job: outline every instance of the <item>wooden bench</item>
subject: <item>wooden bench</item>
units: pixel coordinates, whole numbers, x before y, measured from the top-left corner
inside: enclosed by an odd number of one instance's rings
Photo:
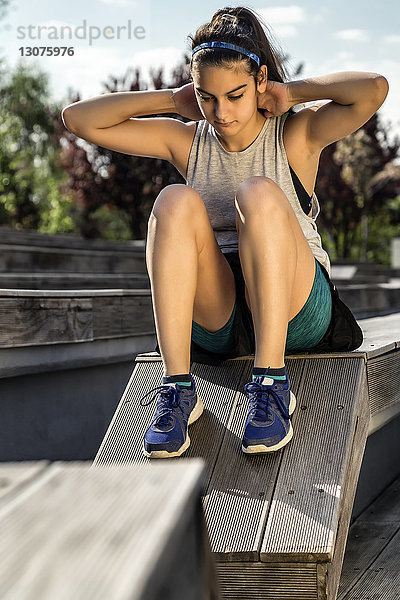
[[[0,348],[54,344],[61,344],[92,341],[100,339],[154,334],[154,321],[150,291],[145,289],[65,290],[17,290],[0,290]]]
[[[141,465],[127,465],[113,468],[91,467],[90,463],[9,463],[0,465],[0,597],[4,600],[155,600],[170,598],[176,600],[215,600],[217,596],[215,573],[201,507],[201,486],[202,460],[193,460],[175,465],[155,465],[151,470]]]
[[[352,352],[325,354],[307,353],[284,357],[292,387],[299,403],[293,417],[294,438],[283,450],[270,455],[248,456],[241,451],[241,438],[247,411],[247,399],[243,392],[243,384],[250,380],[253,357],[240,357],[215,367],[192,362],[191,368],[206,409],[201,419],[191,427],[191,445],[185,455],[173,462],[192,457],[202,457],[206,463],[203,479],[204,492],[203,503],[213,554],[216,560],[223,598],[234,600],[256,597],[261,599],[332,600],[336,598],[356,487],[368,433],[372,433],[400,413],[400,314],[393,315],[359,321],[366,337],[362,347]],[[154,406],[140,407],[139,400],[147,391],[160,384],[163,371],[161,357],[155,353],[137,355],[134,370],[94,462],[95,465],[112,465],[129,462],[151,462],[142,455],[142,438],[154,411]]]

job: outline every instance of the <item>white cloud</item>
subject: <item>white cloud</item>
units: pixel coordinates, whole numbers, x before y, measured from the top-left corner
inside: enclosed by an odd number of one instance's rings
[[[342,30],[335,33],[335,37],[344,40],[349,41],[364,42],[369,41],[369,36],[366,30],[358,29],[348,29],[346,30]]]
[[[256,10],[266,24],[266,25],[271,27],[274,33],[281,38],[295,37],[298,33],[298,29],[295,25],[302,23],[306,20],[305,12],[302,7],[295,5],[283,7],[274,7],[264,8]]]
[[[273,7],[258,9],[256,11],[266,22],[266,23],[274,26],[281,25],[304,22],[306,19],[304,10],[301,6],[295,5],[279,7]]]
[[[293,25],[285,25],[281,24],[283,25],[277,25],[273,28],[275,33],[280,37],[283,38],[287,38],[296,36],[298,33],[298,29]]]
[[[387,43],[400,43],[400,36],[398,35],[387,35],[389,36],[384,36],[383,41]]]

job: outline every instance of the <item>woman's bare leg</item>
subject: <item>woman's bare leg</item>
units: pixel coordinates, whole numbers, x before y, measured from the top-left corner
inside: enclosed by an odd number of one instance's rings
[[[239,254],[246,286],[246,299],[252,312],[255,332],[256,348],[254,366],[277,368],[283,367],[288,323],[301,309],[310,294],[315,274],[315,259],[291,205],[281,188],[270,179],[262,176],[250,178],[241,183],[236,193],[237,224],[239,239]]]
[[[156,200],[149,218],[146,248],[146,262],[151,284],[153,306],[158,342],[164,365],[164,376],[188,373],[190,369],[190,350],[192,319],[210,331],[216,331],[225,325],[232,313],[235,301],[235,283],[233,274],[229,264],[219,248],[212,229],[204,203],[198,193],[189,186],[182,184],[174,184],[168,186],[161,191]]]

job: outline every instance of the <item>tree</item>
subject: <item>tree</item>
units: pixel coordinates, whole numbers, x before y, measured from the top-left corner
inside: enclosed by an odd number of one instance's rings
[[[40,229],[54,202],[61,206],[63,202],[58,188],[65,175],[56,165],[56,158],[58,151],[54,138],[55,129],[54,114],[59,114],[61,107],[48,105],[48,76],[43,73],[33,73],[24,64],[19,64],[14,72],[0,71],[0,192],[0,222],[11,226],[34,229]],[[67,224],[67,231],[74,227],[72,221]]]
[[[325,148],[321,155],[318,182],[316,192],[323,206],[321,213],[321,237],[326,238],[326,244],[334,255],[338,257],[365,261],[369,258],[368,254],[369,224],[372,218],[381,218],[388,209],[388,201],[398,195],[399,181],[394,176],[382,178],[382,173],[392,164],[399,151],[399,140],[389,143],[386,131],[376,113],[364,126],[345,138]]]

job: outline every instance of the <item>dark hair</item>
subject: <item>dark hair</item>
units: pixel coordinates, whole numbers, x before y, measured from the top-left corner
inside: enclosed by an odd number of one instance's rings
[[[283,83],[289,79],[283,63],[283,58],[268,38],[263,28],[268,29],[256,12],[246,7],[225,7],[216,11],[210,22],[199,27],[193,36],[187,36],[192,42],[192,50],[199,44],[210,41],[225,41],[242,47],[256,54],[260,59],[260,66],[264,64],[268,67],[268,79]],[[189,66],[190,74],[206,66],[222,67],[235,70],[241,63],[245,66],[248,74],[252,76],[257,84],[257,75],[259,68],[256,62],[251,58],[234,50],[217,48],[204,48],[194,54],[191,58]],[[228,14],[235,18],[229,19],[221,15]]]

